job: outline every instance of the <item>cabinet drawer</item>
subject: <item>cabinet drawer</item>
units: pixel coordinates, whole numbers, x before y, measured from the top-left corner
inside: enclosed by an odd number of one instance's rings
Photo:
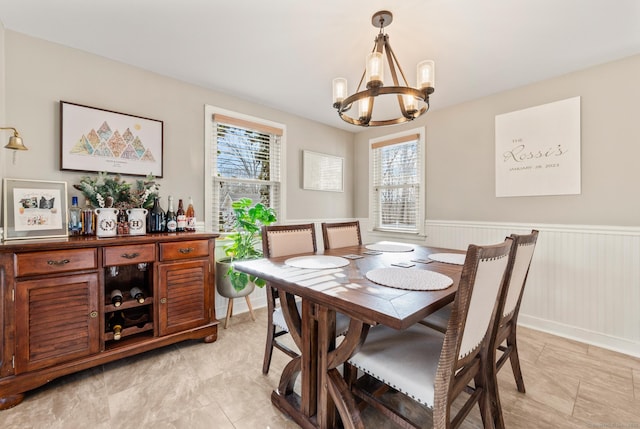
[[[17,254],[17,276],[21,276],[45,274],[97,268],[97,249],[74,249],[70,250],[65,250]]]
[[[144,244],[142,245],[118,246],[104,248],[103,252],[104,258],[104,265],[109,266],[135,264],[145,262],[155,262],[155,244]]]
[[[160,260],[162,261],[183,259],[190,258],[205,257],[209,255],[209,244],[208,240],[196,240],[192,241],[187,241],[167,243],[160,243]]]

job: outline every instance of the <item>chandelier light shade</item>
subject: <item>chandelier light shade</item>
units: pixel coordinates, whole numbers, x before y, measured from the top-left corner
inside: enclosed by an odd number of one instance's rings
[[[388,11],[379,11],[372,16],[372,24],[379,29],[372,52],[366,57],[366,66],[355,93],[348,96],[347,83],[346,78],[337,78],[333,80],[333,106],[344,121],[357,126],[381,126],[392,125],[410,121],[427,112],[429,108],[429,95],[434,92],[435,80],[435,63],[431,60],[421,61],[417,66],[417,82],[416,87],[410,87],[404,73],[389,43],[389,36],[382,30],[392,22],[392,14]],[[385,58],[393,84],[385,87]],[[374,117],[374,108],[380,105],[384,106],[377,110]],[[392,100],[385,103],[383,98]],[[361,89],[364,81],[366,89]],[[382,111],[380,116],[378,110]]]

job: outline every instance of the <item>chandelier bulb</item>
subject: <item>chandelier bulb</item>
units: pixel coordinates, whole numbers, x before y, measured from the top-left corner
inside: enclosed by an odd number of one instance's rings
[[[335,108],[341,105],[341,104],[347,96],[348,91],[347,90],[347,80],[344,78],[335,78],[333,81],[333,104]]]
[[[417,88],[421,90],[427,88],[434,88],[434,84],[435,78],[434,73],[435,65],[433,60],[425,60],[418,63],[417,68]]]

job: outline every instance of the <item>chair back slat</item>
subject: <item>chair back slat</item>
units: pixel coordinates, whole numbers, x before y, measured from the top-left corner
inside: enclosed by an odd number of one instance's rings
[[[322,227],[324,246],[325,249],[331,249],[352,246],[356,246],[362,244],[359,221],[354,221],[352,222],[326,223],[322,223]]]
[[[468,355],[479,347],[490,331],[490,323],[492,319],[492,310],[498,301],[500,290],[501,292],[502,281],[509,259],[507,254],[498,257],[486,259],[481,259],[478,263],[474,284],[471,289],[469,306],[467,312],[465,324],[460,343],[459,353],[458,357],[462,358]]]
[[[315,253],[316,249],[315,231],[314,224],[310,224],[263,226],[262,230],[263,246],[263,253],[266,258],[272,257],[285,256],[306,253]]]
[[[515,258],[503,311],[503,317],[508,316],[515,312],[520,301],[521,297],[535,249],[537,239],[538,231],[533,230],[531,234],[525,235],[518,235],[512,234],[511,237],[516,241]]]

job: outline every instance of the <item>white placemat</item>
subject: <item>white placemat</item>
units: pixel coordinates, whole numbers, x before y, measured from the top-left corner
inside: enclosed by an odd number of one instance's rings
[[[423,291],[445,289],[453,284],[453,280],[449,277],[442,274],[426,270],[388,267],[390,268],[381,268],[372,270],[366,273],[366,277],[370,280],[374,282],[382,285],[400,289]]]
[[[382,241],[380,242],[366,245],[365,247],[370,250],[386,252],[408,252],[414,250],[412,246],[406,244],[386,241]]]
[[[428,255],[428,258],[435,261],[441,262],[458,265],[464,265],[466,254],[446,253],[437,253]]]
[[[349,260],[341,257],[324,255],[311,255],[309,256],[303,256],[291,258],[284,261],[286,265],[298,268],[313,269],[322,269],[337,268],[349,265]]]

